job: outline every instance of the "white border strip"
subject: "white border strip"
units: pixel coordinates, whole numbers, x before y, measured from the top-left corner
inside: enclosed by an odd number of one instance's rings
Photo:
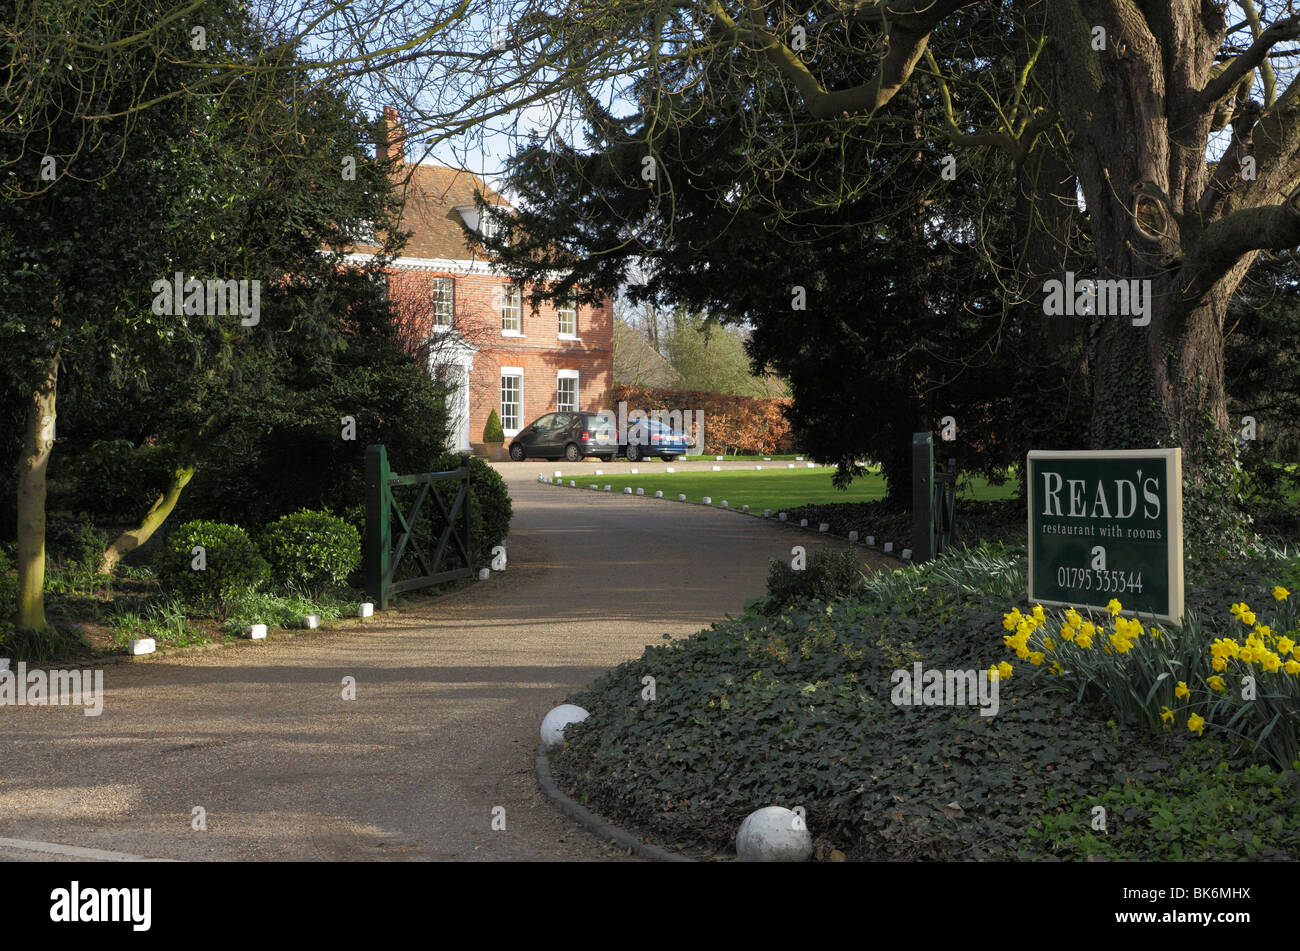
[[[11,849],[103,861],[112,861],[131,862],[174,861],[167,859],[153,859],[139,855],[29,840],[0,838],[0,849]]]

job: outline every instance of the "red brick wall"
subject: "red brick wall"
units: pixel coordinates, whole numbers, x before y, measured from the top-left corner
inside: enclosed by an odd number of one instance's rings
[[[470,441],[480,443],[490,410],[500,410],[500,366],[511,366],[523,368],[521,425],[557,408],[557,370],[564,369],[579,372],[578,408],[590,412],[612,407],[610,400],[613,364],[613,307],[609,300],[600,307],[579,306],[577,312],[577,341],[559,340],[557,311],[546,302],[533,314],[525,292],[522,296],[521,337],[502,335],[500,290],[509,282],[491,275],[395,270],[390,275],[389,292],[404,334],[414,347],[424,341],[433,329],[429,278],[437,276],[454,278],[453,328],[476,349],[470,384]]]

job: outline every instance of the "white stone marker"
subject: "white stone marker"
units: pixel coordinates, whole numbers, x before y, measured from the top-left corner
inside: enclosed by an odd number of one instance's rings
[[[868,535],[866,538],[866,544],[871,547],[875,547],[875,537]]]
[[[606,492],[612,491],[612,487],[610,484],[606,484],[605,486],[604,484],[604,491],[608,491]]]
[[[373,616],[374,610],[374,604],[370,602],[366,602],[359,605],[358,613],[358,617],[365,618]]]
[[[562,476],[562,472],[558,470],[556,470],[553,474],[555,478],[559,478]]]
[[[675,472],[675,469],[672,467],[666,467],[665,470],[666,472],[671,473]]]
[[[883,547],[883,551],[886,553],[892,553],[894,546],[893,542],[886,542]]]
[[[858,542],[858,532],[855,530],[850,530],[848,534],[848,538],[850,542]]]
[[[802,862],[807,860],[812,852],[812,841],[810,833],[800,814],[782,807],[769,806],[751,813],[743,822],[736,836],[737,859],[743,862]]]
[[[770,518],[772,514],[772,509],[768,508],[764,510],[763,517],[766,518]]]
[[[764,461],[771,461],[771,457],[763,457]]]
[[[663,498],[663,494],[662,490],[656,490],[654,497],[657,498]]]
[[[576,481],[574,480],[570,480],[569,485],[572,487],[576,487]]]
[[[711,467],[712,471],[721,471],[721,466],[720,466],[715,465]]]
[[[828,532],[829,528],[829,523],[819,523],[819,532],[824,533]]]
[[[681,502],[686,502],[687,498],[685,494],[679,494],[677,499]]]
[[[742,506],[742,512],[744,513],[748,513],[750,508],[748,504]]]
[[[639,474],[638,470],[637,468],[633,468],[630,470],[631,474]]]
[[[320,616],[313,614],[303,616],[302,624],[305,629],[315,629],[320,627],[321,621]]]
[[[129,654],[134,655],[143,655],[153,653],[156,649],[156,644],[154,638],[142,638],[129,641],[128,650]]]
[[[716,461],[720,462],[724,460],[724,456],[717,456],[715,457]]]
[[[635,494],[638,496],[644,496],[644,488],[638,487]]]
[[[796,456],[796,461],[804,461],[803,457],[801,456]]]
[[[809,462],[805,464],[807,468],[814,468],[816,467],[815,463]]]
[[[755,468],[756,471],[761,471],[763,467],[760,465],[756,465]]]
[[[789,469],[794,469],[795,467],[794,463],[789,463],[788,466]]]
[[[632,494],[633,491],[631,487],[625,487],[623,491],[625,495],[626,494]]]
[[[711,505],[711,497],[705,496],[702,500],[703,504]]]
[[[909,547],[902,550],[901,557],[905,560],[911,560],[912,556],[912,551]]]
[[[599,469],[596,469],[594,474],[598,476],[603,475],[603,470]]]
[[[808,522],[806,518],[800,520],[800,527],[805,528],[808,526]]]
[[[542,722],[540,732],[543,748],[548,751],[555,749],[563,745],[563,731],[570,724],[583,721],[589,717],[589,712],[578,706],[571,704],[563,704],[554,708],[547,713]]]
[[[261,623],[254,624],[245,629],[246,635],[251,639],[263,639],[267,637],[267,625]]]
[[[724,508],[728,508],[728,503],[726,499],[720,501],[720,507]]]
[[[486,581],[490,579],[490,568],[481,568],[478,575],[480,581]]]
[[[778,517],[780,521],[787,521],[787,515],[785,512],[781,512]]]

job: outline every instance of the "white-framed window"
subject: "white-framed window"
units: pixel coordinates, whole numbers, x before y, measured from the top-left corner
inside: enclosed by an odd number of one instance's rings
[[[453,322],[454,302],[454,279],[447,277],[434,277],[432,283],[433,325],[437,327],[451,327]]]
[[[574,412],[578,411],[579,377],[578,371],[560,369],[557,373],[557,410],[561,411]]]
[[[558,336],[563,339],[577,339],[577,307],[575,302],[571,300],[556,301],[556,307],[558,322]]]
[[[500,415],[503,429],[506,436],[515,436],[522,426],[522,391],[523,369],[519,367],[502,367],[500,372],[501,386],[501,398]]]
[[[522,315],[521,288],[516,282],[503,286],[502,309],[502,335],[522,335],[521,319]]]
[[[485,210],[480,214],[479,223],[479,231],[482,236],[486,238],[496,238],[500,232],[500,222],[496,216],[495,211],[490,208]]]

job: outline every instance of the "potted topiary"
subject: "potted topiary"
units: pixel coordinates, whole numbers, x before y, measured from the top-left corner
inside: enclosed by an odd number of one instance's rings
[[[499,461],[507,458],[503,445],[505,437],[500,418],[497,412],[494,408],[490,413],[486,423],[484,433],[485,454],[490,460]]]

